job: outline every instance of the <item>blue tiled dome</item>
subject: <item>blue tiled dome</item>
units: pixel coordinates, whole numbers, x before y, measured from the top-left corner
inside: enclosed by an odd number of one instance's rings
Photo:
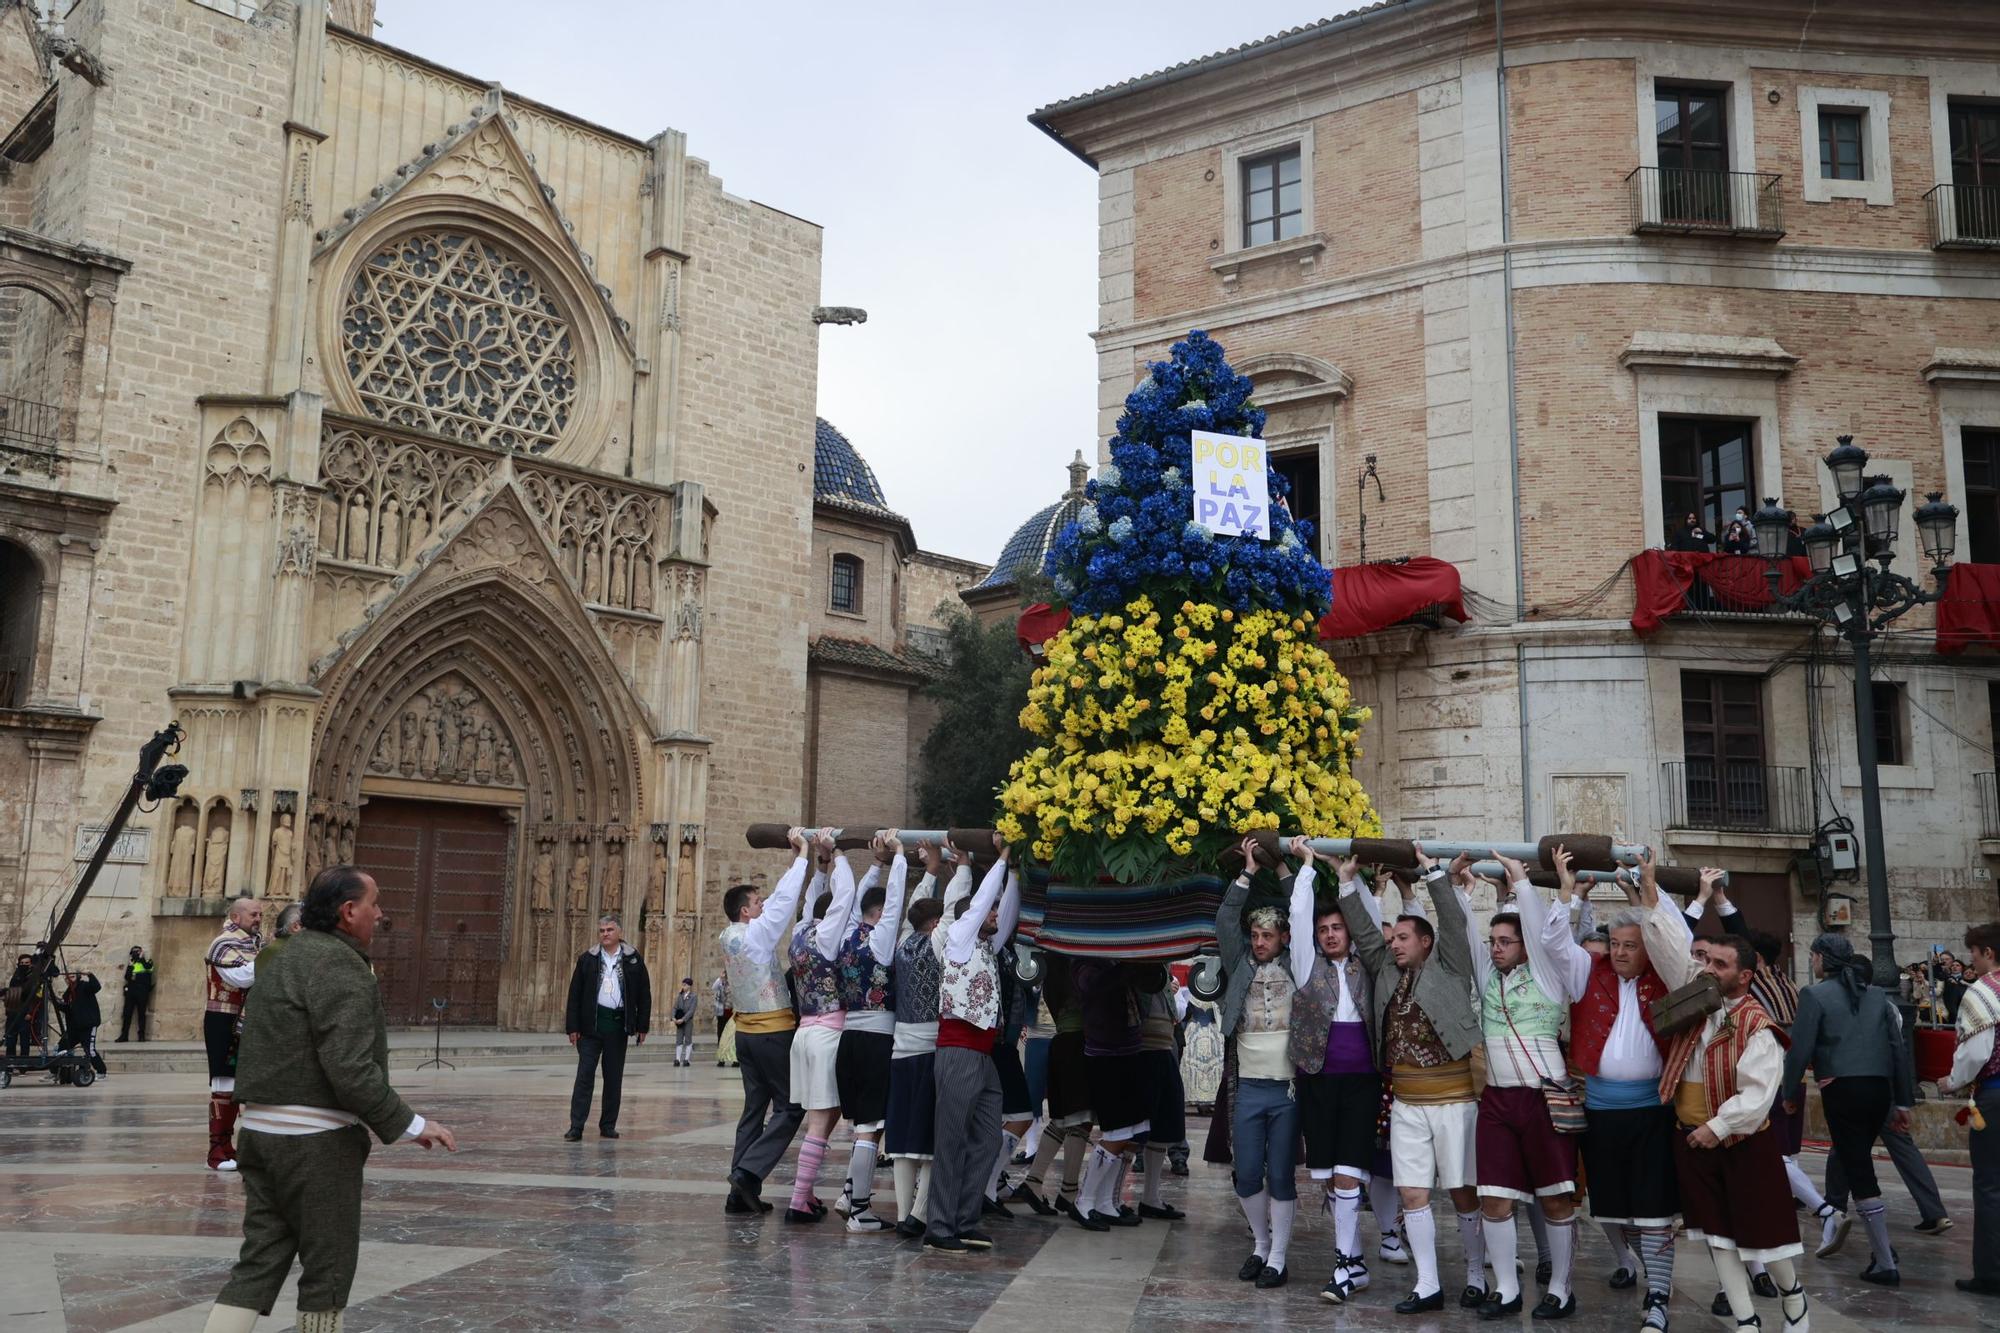
[[[1074,520],[1085,501],[1085,485],[1089,469],[1079,450],[1074,460],[1067,466],[1070,482],[1067,492],[1056,502],[1038,511],[1021,525],[1007,541],[987,577],[970,592],[1012,586],[1021,576],[1040,573],[1047,552],[1067,524]]]
[[[814,499],[818,502],[865,509],[888,515],[893,515],[873,471],[847,438],[824,418],[816,418],[814,474]]]

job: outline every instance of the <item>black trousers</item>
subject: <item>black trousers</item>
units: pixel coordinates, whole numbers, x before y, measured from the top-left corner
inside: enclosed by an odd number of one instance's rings
[[[1976,1278],[2000,1282],[2000,1089],[1980,1091],[1976,1101],[1988,1128],[1972,1130],[1969,1136],[1974,1212],[1973,1273]]]
[[[578,1068],[570,1105],[570,1129],[580,1131],[588,1119],[600,1058],[602,1063],[604,1087],[599,1119],[599,1129],[615,1129],[622,1097],[622,1078],[626,1057],[628,1037],[621,1029],[615,1036],[603,1036],[593,1032],[583,1034],[577,1039]]]
[[[125,1041],[129,1039],[135,1013],[137,1018],[138,1040],[142,1042],[147,1041],[147,1022],[151,996],[147,994],[127,997],[123,1006],[119,1041]]]
[[[1822,1088],[1822,1103],[1835,1157],[1839,1160],[1854,1200],[1877,1199],[1882,1193],[1876,1174],[1872,1148],[1889,1112],[1892,1093],[1890,1080],[1886,1076],[1868,1077],[1842,1076]]]
[[[59,1049],[66,1052],[73,1048],[80,1047],[86,1056],[95,1072],[101,1075],[106,1073],[107,1069],[97,1047],[96,1033],[98,1029],[95,1025],[87,1028],[71,1029],[66,1040],[60,1044]]]

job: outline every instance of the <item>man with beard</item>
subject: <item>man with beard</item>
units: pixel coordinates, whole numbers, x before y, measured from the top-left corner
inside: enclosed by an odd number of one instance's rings
[[[247,996],[255,978],[255,959],[263,943],[260,931],[263,907],[259,901],[245,897],[231,902],[226,923],[205,954],[206,996],[203,1030],[210,1081],[208,1167],[213,1170],[234,1172],[237,1168],[232,1136],[238,1111],[234,1096],[239,1030]]]

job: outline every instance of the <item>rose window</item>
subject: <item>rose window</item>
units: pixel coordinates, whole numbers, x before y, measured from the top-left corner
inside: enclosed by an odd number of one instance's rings
[[[568,317],[524,262],[493,241],[450,229],[407,235],[383,247],[364,265],[350,289],[341,327],[346,367],[368,413],[379,419],[453,438],[526,452],[546,452],[564,432],[577,394],[577,371]]]

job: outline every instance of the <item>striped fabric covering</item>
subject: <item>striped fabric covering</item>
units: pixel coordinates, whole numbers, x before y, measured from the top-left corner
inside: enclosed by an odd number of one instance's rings
[[[1120,885],[1113,883],[1085,886],[1051,883],[1045,871],[1030,870],[1023,888],[1017,939],[1048,951],[1072,956],[1164,961],[1188,958],[1215,944],[1214,923],[1226,886],[1218,876],[1194,876],[1152,885]]]

